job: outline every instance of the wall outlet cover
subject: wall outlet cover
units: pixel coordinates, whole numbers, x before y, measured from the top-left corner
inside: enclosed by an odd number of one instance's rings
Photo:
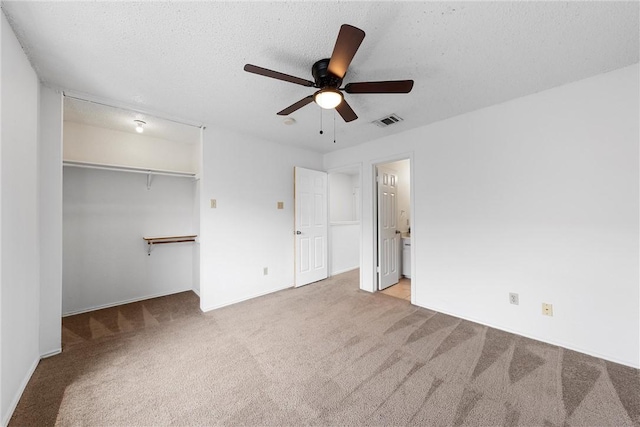
[[[277,209],[284,209],[284,202],[279,201],[278,203],[277,201]]]
[[[210,206],[212,209],[217,208],[217,203],[216,199],[210,199]]]

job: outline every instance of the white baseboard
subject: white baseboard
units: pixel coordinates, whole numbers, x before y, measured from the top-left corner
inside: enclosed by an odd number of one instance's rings
[[[336,271],[332,271],[330,275],[330,276],[334,276],[340,274],[355,270],[359,268],[359,266],[353,266],[355,267],[351,267],[344,269],[343,269]]]
[[[71,311],[63,313],[61,317],[67,317],[73,315],[79,314],[112,307],[131,303],[165,296],[171,295],[188,291],[194,291],[190,288],[184,288],[186,289],[174,290],[167,292],[143,296],[111,303],[100,305],[90,307]]]
[[[287,289],[293,288],[293,285],[289,285],[284,287],[278,288],[244,297],[239,299],[224,303],[206,307],[201,307],[202,312],[206,312],[232,305],[245,301],[276,292]]]
[[[61,353],[62,352],[62,348],[58,348],[45,353],[40,356],[41,359],[47,358]]]
[[[200,293],[199,289],[192,288],[194,289],[190,289],[199,297],[200,297]]]
[[[11,418],[28,383],[36,369],[40,360],[38,357],[33,363],[15,395],[11,402],[6,414],[4,414],[2,421],[2,426],[4,427],[8,426],[8,424]]]
[[[636,369],[640,369],[640,364],[619,359],[614,357],[578,347],[574,345],[558,341],[546,339],[532,334],[527,334],[514,330],[510,328],[485,322],[466,316],[462,316],[458,314],[432,306],[421,305],[415,302],[414,305],[434,311],[476,323],[524,337],[549,344],[578,352],[616,363],[631,367]]]

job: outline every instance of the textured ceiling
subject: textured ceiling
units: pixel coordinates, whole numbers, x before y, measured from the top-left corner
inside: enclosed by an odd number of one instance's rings
[[[42,80],[52,86],[162,115],[229,129],[285,144],[325,152],[350,146],[639,62],[639,4],[634,2],[173,2],[2,2],[2,8]],[[321,109],[312,103],[291,115],[297,122],[287,127],[275,112],[312,93],[313,89],[243,72],[246,62],[310,80],[312,63],[331,54],[340,25],[347,22],[364,30],[367,34],[343,82],[400,79],[415,79],[414,91],[406,95],[345,95],[360,119],[346,125],[338,115],[335,121],[337,144],[333,143],[334,111],[322,111],[325,134],[319,135]],[[396,113],[405,121],[387,128],[379,128],[370,122],[392,113]]]

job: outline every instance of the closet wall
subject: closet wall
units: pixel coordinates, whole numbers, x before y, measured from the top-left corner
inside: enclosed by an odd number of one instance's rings
[[[144,237],[198,234],[197,181],[192,177],[152,175],[149,184],[147,174],[65,166],[63,176],[63,315],[67,315],[193,289],[198,290],[196,248],[195,243],[174,243],[154,246],[150,254]],[[170,141],[153,137],[71,122],[64,122],[64,160],[68,161],[116,165],[198,173],[199,144]]]
[[[189,142],[175,141],[148,135],[148,131],[140,135],[134,132],[127,132],[69,121],[64,121],[64,138],[63,157],[65,161],[80,161],[84,162],[185,172],[198,172],[200,155],[197,143]],[[191,138],[199,134],[199,129],[194,129]],[[133,130],[133,121],[130,128]]]
[[[360,209],[360,173],[359,168],[349,168],[341,171],[333,171],[328,174],[329,190],[329,209],[330,223],[329,227],[330,263],[330,275],[335,275],[358,268],[360,264],[360,220],[361,214]]]

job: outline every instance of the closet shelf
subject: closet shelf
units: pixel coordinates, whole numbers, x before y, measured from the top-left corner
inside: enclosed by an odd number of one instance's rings
[[[179,236],[175,236],[153,237],[142,237],[147,242],[148,250],[148,255],[150,255],[153,245],[160,244],[172,243],[191,242],[195,242],[197,235],[183,235]]]
[[[149,173],[157,175],[177,176],[194,178],[196,174],[191,172],[187,172],[167,170],[126,166],[115,165],[109,164],[95,163],[76,161],[66,160],[62,162],[64,166],[109,170],[110,170],[147,174]]]
[[[147,176],[147,189],[150,189],[151,185],[151,179],[152,175],[159,175],[190,178],[197,180],[198,178],[195,173],[156,169],[144,168],[129,166],[124,166],[77,161],[65,160],[63,162],[63,166],[84,168],[104,170],[118,171],[135,173],[146,174]]]

